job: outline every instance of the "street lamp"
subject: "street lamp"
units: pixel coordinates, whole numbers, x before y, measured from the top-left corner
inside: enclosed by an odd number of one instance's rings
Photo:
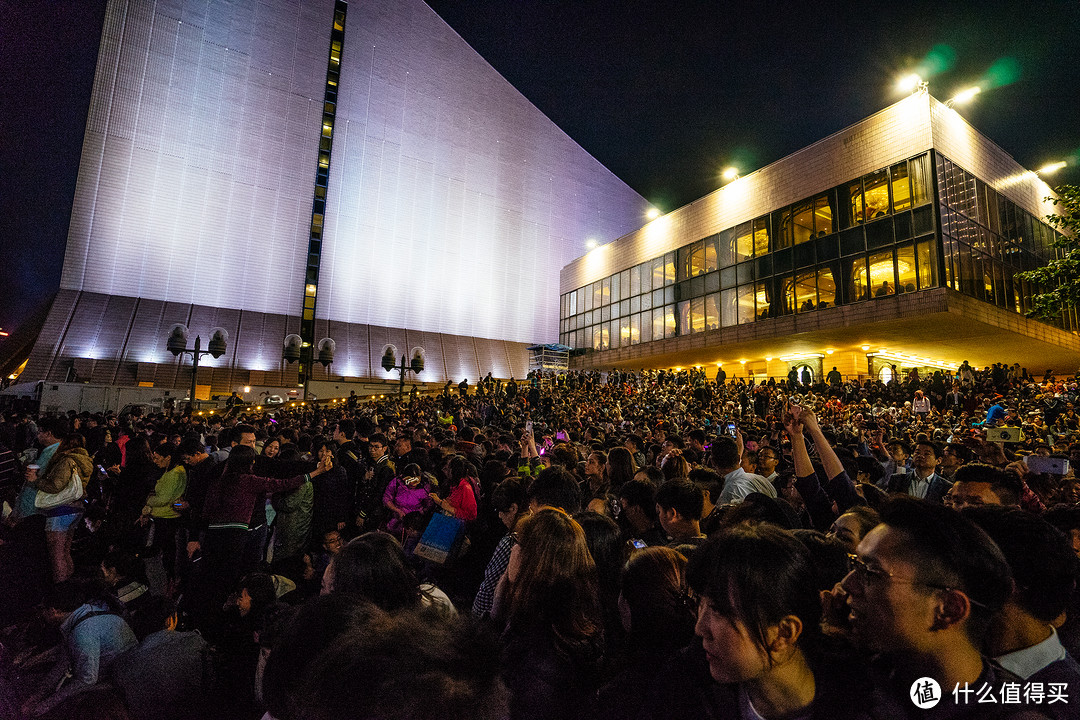
[[[384,349],[380,365],[388,372],[396,369],[399,373],[399,397],[403,392],[406,371],[418,374],[423,371],[425,350],[421,347],[413,347],[412,352],[412,359],[407,364],[407,356],[402,354],[400,364],[397,364],[397,347],[389,343]]]
[[[300,335],[290,334],[284,338],[282,358],[289,363],[300,361],[301,365],[300,369],[303,376],[304,401],[308,400],[308,386],[313,362],[317,361],[325,367],[333,363],[336,344],[331,338],[324,338],[317,343],[318,354],[317,359],[314,354],[314,348],[308,343],[304,343]]]
[[[172,326],[167,341],[167,350],[177,357],[183,354],[191,354],[193,363],[191,383],[189,396],[188,413],[193,413],[195,400],[197,372],[202,355],[210,354],[216,359],[225,354],[227,348],[228,334],[223,327],[215,327],[210,330],[210,340],[206,350],[202,349],[200,336],[196,337],[194,348],[187,348],[188,329],[185,325],[177,323]]]

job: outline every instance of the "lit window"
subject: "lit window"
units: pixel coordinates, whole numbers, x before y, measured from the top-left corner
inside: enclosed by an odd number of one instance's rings
[[[869,284],[873,297],[882,297],[895,294],[896,289],[895,270],[892,251],[871,254],[869,261]]]

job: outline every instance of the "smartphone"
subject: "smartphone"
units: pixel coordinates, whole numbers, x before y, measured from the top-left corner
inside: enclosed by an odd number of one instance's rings
[[[1065,458],[1053,457],[1046,457],[1034,455],[1029,455],[1024,458],[1025,464],[1032,473],[1048,473],[1058,475],[1064,475],[1068,473],[1070,468],[1069,460]]]
[[[737,434],[736,424],[732,422],[729,422],[726,427],[727,434],[733,438],[735,438]]]
[[[644,549],[648,547],[647,543],[642,540],[638,539],[632,539],[631,542],[632,546],[636,549]]]
[[[558,431],[556,437],[557,440],[562,441],[568,441],[568,437],[566,433],[563,431]]]
[[[526,432],[531,433],[532,433],[533,429],[533,424],[531,420],[530,420],[525,423],[525,428]]]

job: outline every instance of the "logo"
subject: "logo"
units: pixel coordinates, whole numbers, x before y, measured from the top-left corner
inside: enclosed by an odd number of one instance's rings
[[[941,689],[939,683],[931,677],[921,677],[912,684],[909,694],[915,706],[921,709],[929,709],[934,707],[941,701]]]

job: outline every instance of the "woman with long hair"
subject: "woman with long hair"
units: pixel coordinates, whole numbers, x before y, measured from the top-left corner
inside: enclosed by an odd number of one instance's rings
[[[163,472],[156,482],[154,489],[146,498],[139,522],[144,526],[151,521],[154,527],[153,544],[154,551],[161,554],[161,562],[166,575],[170,580],[175,577],[176,555],[176,536],[180,526],[181,515],[178,506],[185,492],[187,480],[186,469],[180,461],[178,446],[171,443],[162,443],[153,450],[152,457],[155,463]]]
[[[420,582],[412,569],[400,544],[389,534],[379,531],[366,533],[352,540],[331,560],[324,573],[322,594],[343,593],[371,603],[385,611],[390,612],[434,606],[452,613],[456,612],[448,596],[433,584]]]
[[[663,684],[660,716],[669,717],[695,716],[785,718],[847,718],[860,716],[860,698],[867,686],[858,679],[859,666],[849,658],[827,654],[820,626],[822,610],[814,564],[808,548],[790,532],[764,523],[755,525],[741,525],[722,530],[695,551],[688,564],[686,576],[696,613],[695,632],[702,642],[695,655],[681,654],[682,667],[669,669],[672,681]]]
[[[261,477],[254,474],[256,454],[253,448],[243,445],[232,447],[221,476],[212,480],[207,490],[203,508],[203,519],[206,525],[202,547],[203,554],[202,599],[206,604],[203,609],[221,605],[224,593],[235,587],[245,568],[244,548],[247,543],[250,524],[256,502],[262,502],[267,494],[291,491],[332,469],[332,460],[328,458],[321,459],[318,466],[309,473],[286,479]]]
[[[453,456],[448,464],[451,492],[445,499],[435,492],[430,492],[429,496],[439,510],[446,514],[468,522],[475,521],[478,515],[477,488],[473,466],[463,456]]]
[[[81,434],[74,433],[64,437],[48,463],[34,483],[39,492],[37,499],[41,498],[40,493],[58,494],[71,486],[77,476],[84,485],[90,482],[94,467],[91,458],[85,449],[85,440]],[[85,503],[81,498],[39,511],[46,517],[45,536],[54,582],[60,582],[69,578],[74,572],[74,563],[71,553],[72,540],[77,524],[85,509]]]
[[[633,552],[623,571],[618,605],[623,627],[627,634],[621,655],[614,662],[615,677],[598,692],[598,717],[614,720],[634,716],[640,709],[640,688],[648,686],[659,667],[663,667],[673,654],[693,641],[695,617],[685,601],[685,575],[687,559],[675,550],[665,547],[650,547]]]
[[[605,479],[612,492],[617,493],[619,488],[626,482],[632,479],[637,471],[637,466],[631,453],[625,447],[614,447],[608,453],[605,468]]]
[[[511,718],[579,718],[587,712],[597,687],[597,670],[604,653],[603,623],[599,606],[597,573],[582,527],[561,509],[545,508],[519,522],[496,613],[506,616],[504,680],[512,692]]]

